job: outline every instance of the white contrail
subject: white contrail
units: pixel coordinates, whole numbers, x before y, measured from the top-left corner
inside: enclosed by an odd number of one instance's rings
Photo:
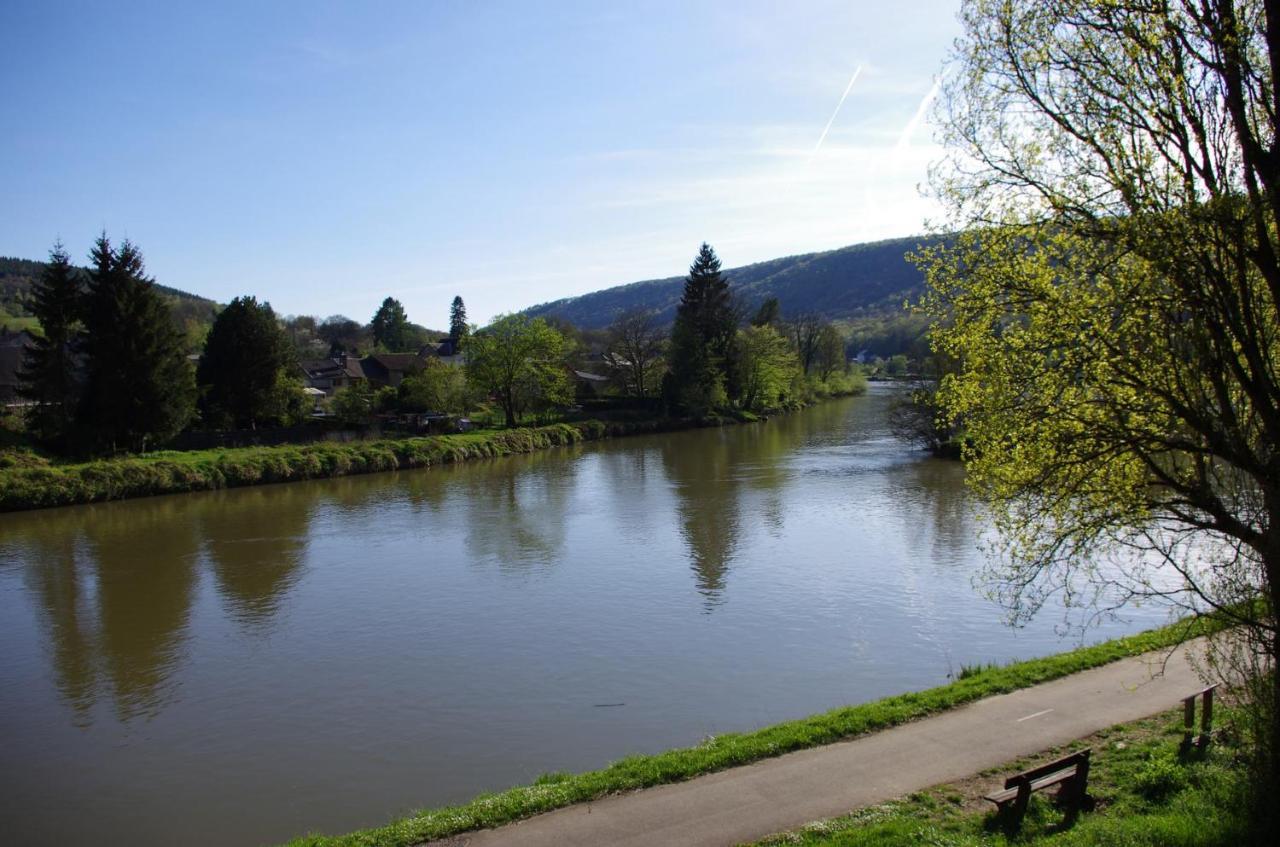
[[[862,65],[859,65],[854,72],[850,79],[829,120],[823,130],[811,154],[811,157],[818,152],[837,116],[842,106],[863,69]]]
[[[895,153],[900,153],[909,144],[911,139],[925,115],[933,99],[937,96],[942,80],[941,75],[933,84],[920,103],[916,111],[900,135],[895,148]]]

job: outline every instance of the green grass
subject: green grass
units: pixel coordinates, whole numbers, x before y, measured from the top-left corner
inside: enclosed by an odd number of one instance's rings
[[[1038,684],[1130,656],[1168,647],[1213,628],[1212,622],[1201,618],[1057,655],[984,669],[979,673],[933,689],[894,696],[748,732],[714,736],[698,746],[624,758],[600,770],[571,775],[551,774],[530,785],[481,796],[463,805],[422,811],[382,827],[336,837],[312,835],[291,842],[292,847],[399,847],[480,828],[496,826],[564,806],[630,790],[686,780],[696,776],[883,729],[990,696]]]
[[[0,512],[41,508],[140,497],[424,467],[479,458],[503,456],[602,438],[667,431],[714,423],[676,419],[655,419],[619,422],[585,421],[509,430],[357,442],[218,449],[185,452],[163,451],[139,456],[59,464],[31,450],[0,450]]]
[[[1169,712],[1162,716],[1112,728],[1067,748],[1092,747],[1089,793],[1096,805],[1072,821],[1042,793],[1034,795],[1020,829],[1011,828],[1009,820],[991,811],[974,810],[975,795],[955,786],[942,786],[840,818],[813,823],[799,830],[765,839],[754,847],[913,847],[924,844],[948,847],[1075,847],[1113,845],[1136,847],[1230,847],[1248,843],[1245,806],[1245,779],[1231,735],[1222,734],[1206,751],[1181,751],[1181,712]],[[988,774],[990,787],[998,784],[1002,776],[1031,766],[1029,760],[1011,763]],[[1052,751],[1039,759],[1049,759],[1065,753],[1067,749]]]

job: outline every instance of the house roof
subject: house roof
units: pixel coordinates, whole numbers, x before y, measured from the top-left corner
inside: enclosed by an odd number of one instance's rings
[[[582,371],[574,370],[573,373],[577,378],[590,382],[606,382],[611,381],[609,377]]]
[[[315,379],[322,378],[333,378],[345,375],[350,378],[364,378],[365,374],[359,360],[348,358],[344,363],[337,359],[328,358],[325,359],[300,360],[299,365],[309,378]]]
[[[362,363],[373,361],[388,371],[407,371],[421,369],[422,361],[417,353],[382,353],[371,355],[365,358]]]

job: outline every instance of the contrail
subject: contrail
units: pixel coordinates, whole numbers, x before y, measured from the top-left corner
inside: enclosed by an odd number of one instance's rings
[[[859,65],[854,72],[850,79],[829,120],[823,130],[811,154],[811,157],[818,152],[837,116],[844,102],[863,69],[862,65]]]
[[[900,135],[895,148],[895,152],[901,152],[909,143],[926,113],[932,101],[938,93],[942,79],[941,75],[934,83],[919,105],[916,111]]]

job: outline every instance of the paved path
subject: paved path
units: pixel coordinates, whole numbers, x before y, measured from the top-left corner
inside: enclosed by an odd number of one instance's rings
[[[1164,664],[1164,653],[1129,659],[1006,695],[994,696],[954,710],[857,739],[802,751],[690,780],[572,806],[498,828],[456,836],[447,843],[467,847],[581,845],[691,845],[725,847],[896,798],[933,785],[962,779],[982,770],[1089,735],[1097,730],[1167,710],[1203,686],[1180,651]]]

